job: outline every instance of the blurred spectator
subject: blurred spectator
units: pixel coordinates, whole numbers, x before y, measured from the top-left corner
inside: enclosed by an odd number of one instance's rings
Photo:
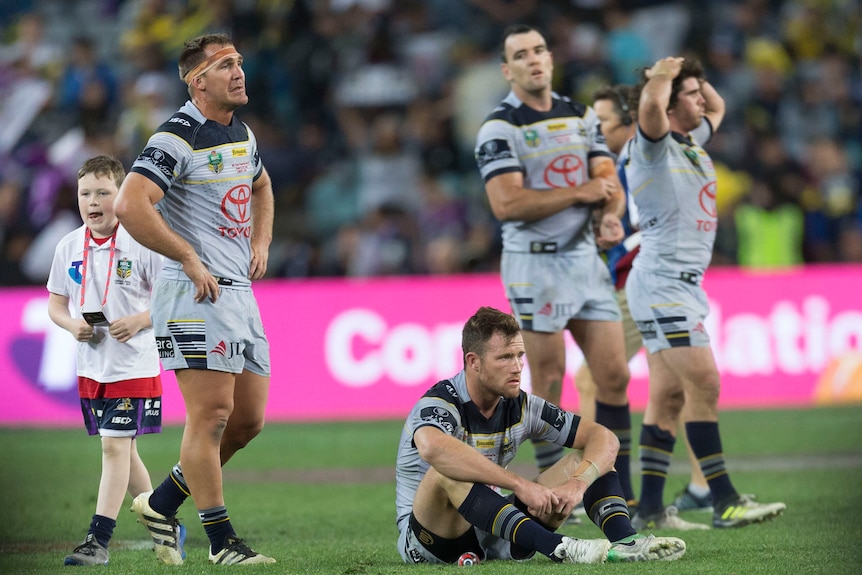
[[[754,180],[746,201],[734,210],[734,220],[738,239],[737,260],[740,266],[751,268],[764,269],[793,266],[803,264],[803,253],[804,215],[799,205],[779,196],[768,183],[761,180]]]
[[[859,252],[853,241],[858,235],[859,227],[858,212],[860,201],[860,184],[858,173],[854,174],[851,170],[846,152],[836,141],[829,139],[819,139],[810,143],[806,155],[805,169],[807,185],[802,195],[802,205],[806,213],[806,230],[808,238],[808,260],[816,262],[843,261]]]
[[[49,101],[54,91],[53,84],[59,74],[62,63],[62,49],[45,37],[45,23],[41,14],[34,12],[22,14],[11,30],[12,43],[0,46],[0,128],[0,154],[11,152]]]
[[[15,27],[14,38],[10,44],[0,47],[0,65],[15,69],[23,76],[38,76],[54,80],[58,77],[62,63],[63,49],[47,37],[45,31],[45,20],[41,13],[35,11],[22,14]]]
[[[171,97],[174,92],[171,86],[176,83],[164,73],[153,71],[144,71],[131,85],[125,97],[125,106],[118,118],[115,139],[118,152],[116,157],[129,167],[145,145],[148,139],[163,122],[167,121],[175,110],[177,102]]]
[[[65,108],[74,109],[88,96],[87,92],[94,85],[100,85],[103,91],[106,107],[113,112],[119,101],[117,82],[114,72],[110,66],[99,58],[94,42],[90,37],[78,36],[73,39],[67,62],[61,74],[57,96],[57,105]]]
[[[407,214],[415,215],[421,204],[421,196],[417,186],[421,165],[418,149],[405,139],[403,116],[393,110],[377,114],[353,108],[341,110],[342,124],[357,160],[357,202],[361,216],[372,213],[385,205],[397,207]]]
[[[50,217],[43,227],[36,233],[22,255],[20,267],[22,272],[29,282],[40,284],[47,282],[55,249],[59,241],[67,234],[80,226],[80,214],[78,208],[77,189],[69,180],[62,182],[54,194],[54,200]]]
[[[649,57],[650,49],[648,40],[640,35],[632,26],[630,14],[616,7],[609,7],[605,12],[604,22],[606,31],[607,56],[609,63],[613,69],[613,77],[609,84],[635,84],[640,79],[639,70],[644,67],[650,66],[653,62]]]

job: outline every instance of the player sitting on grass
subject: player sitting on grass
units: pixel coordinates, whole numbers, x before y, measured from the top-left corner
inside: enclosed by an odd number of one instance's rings
[[[462,334],[464,369],[454,377],[437,383],[421,397],[409,414],[400,439],[396,467],[396,497],[399,552],[405,563],[456,563],[463,554],[473,552],[481,559],[528,559],[538,552],[556,562],[591,563],[680,559],[686,551],[685,542],[676,538],[639,535],[633,528],[617,474],[612,468],[620,444],[613,432],[521,390],[520,383],[526,353],[518,322],[510,315],[485,306],[466,322]],[[521,444],[530,439],[542,439],[572,450],[533,482],[507,469]],[[554,532],[582,499],[589,516],[603,531],[607,539],[587,540],[571,538]],[[500,488],[513,492],[507,497],[500,494]]]

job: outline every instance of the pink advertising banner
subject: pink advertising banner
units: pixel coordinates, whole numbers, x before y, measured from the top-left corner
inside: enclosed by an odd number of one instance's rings
[[[314,280],[272,280],[259,283],[255,288],[272,350],[272,383],[268,411],[268,421],[402,418],[427,387],[461,369],[460,327],[481,304],[510,310],[497,275]],[[722,375],[721,406],[731,408],[809,406],[818,404],[862,400],[862,267],[835,266],[756,274],[718,268],[710,271],[704,281],[712,306],[706,325]],[[82,423],[75,381],[75,344],[70,335],[52,324],[47,314],[47,293],[40,288],[0,290],[6,328],[0,335],[0,363],[5,401],[0,404],[0,426],[73,426]],[[634,410],[642,410],[646,403],[648,375],[643,351],[631,361],[630,401]],[[172,373],[164,373],[164,423],[182,423],[185,410]],[[577,410],[577,396],[572,377],[583,358],[574,343],[567,338],[567,373],[562,402],[564,408]],[[529,389],[528,373],[523,386]]]

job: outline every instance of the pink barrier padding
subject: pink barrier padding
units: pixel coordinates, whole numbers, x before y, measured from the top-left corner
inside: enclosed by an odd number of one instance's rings
[[[388,278],[361,280],[269,280],[255,286],[272,350],[273,377],[267,414],[270,421],[401,418],[426,388],[461,369],[460,327],[481,304],[509,310],[498,276],[485,274],[468,276]],[[706,325],[722,375],[721,406],[734,408],[798,406],[861,400],[862,389],[862,267],[827,266],[776,273],[751,274],[732,269],[712,269],[704,279],[712,310]],[[71,335],[53,325],[47,314],[47,293],[35,288],[0,290],[7,329],[0,333],[0,364],[6,401],[0,404],[0,426],[72,426],[82,424],[75,384],[75,345]],[[636,411],[646,405],[648,375],[643,351],[631,362],[630,402]],[[185,409],[172,372],[164,373],[164,422],[182,423]],[[567,337],[568,356],[562,406],[577,411],[577,395],[572,379],[582,357],[571,339]],[[529,374],[525,376],[524,387],[529,389]]]

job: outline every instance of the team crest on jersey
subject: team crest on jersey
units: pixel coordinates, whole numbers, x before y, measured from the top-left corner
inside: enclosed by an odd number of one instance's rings
[[[120,411],[130,411],[135,410],[131,403],[130,398],[124,398],[117,404],[116,409]]]
[[[208,166],[211,171],[215,174],[220,173],[224,167],[223,158],[222,154],[214,150],[208,155]]]
[[[689,160],[694,165],[699,167],[699,163],[700,164],[697,152],[689,146],[684,146],[684,154]]]
[[[131,276],[132,270],[132,261],[126,258],[121,258],[117,263],[117,267],[116,272],[119,277],[123,279],[127,279]]]
[[[539,146],[540,142],[539,136],[538,132],[534,129],[527,129],[524,133],[526,144],[530,147],[535,147]]]

